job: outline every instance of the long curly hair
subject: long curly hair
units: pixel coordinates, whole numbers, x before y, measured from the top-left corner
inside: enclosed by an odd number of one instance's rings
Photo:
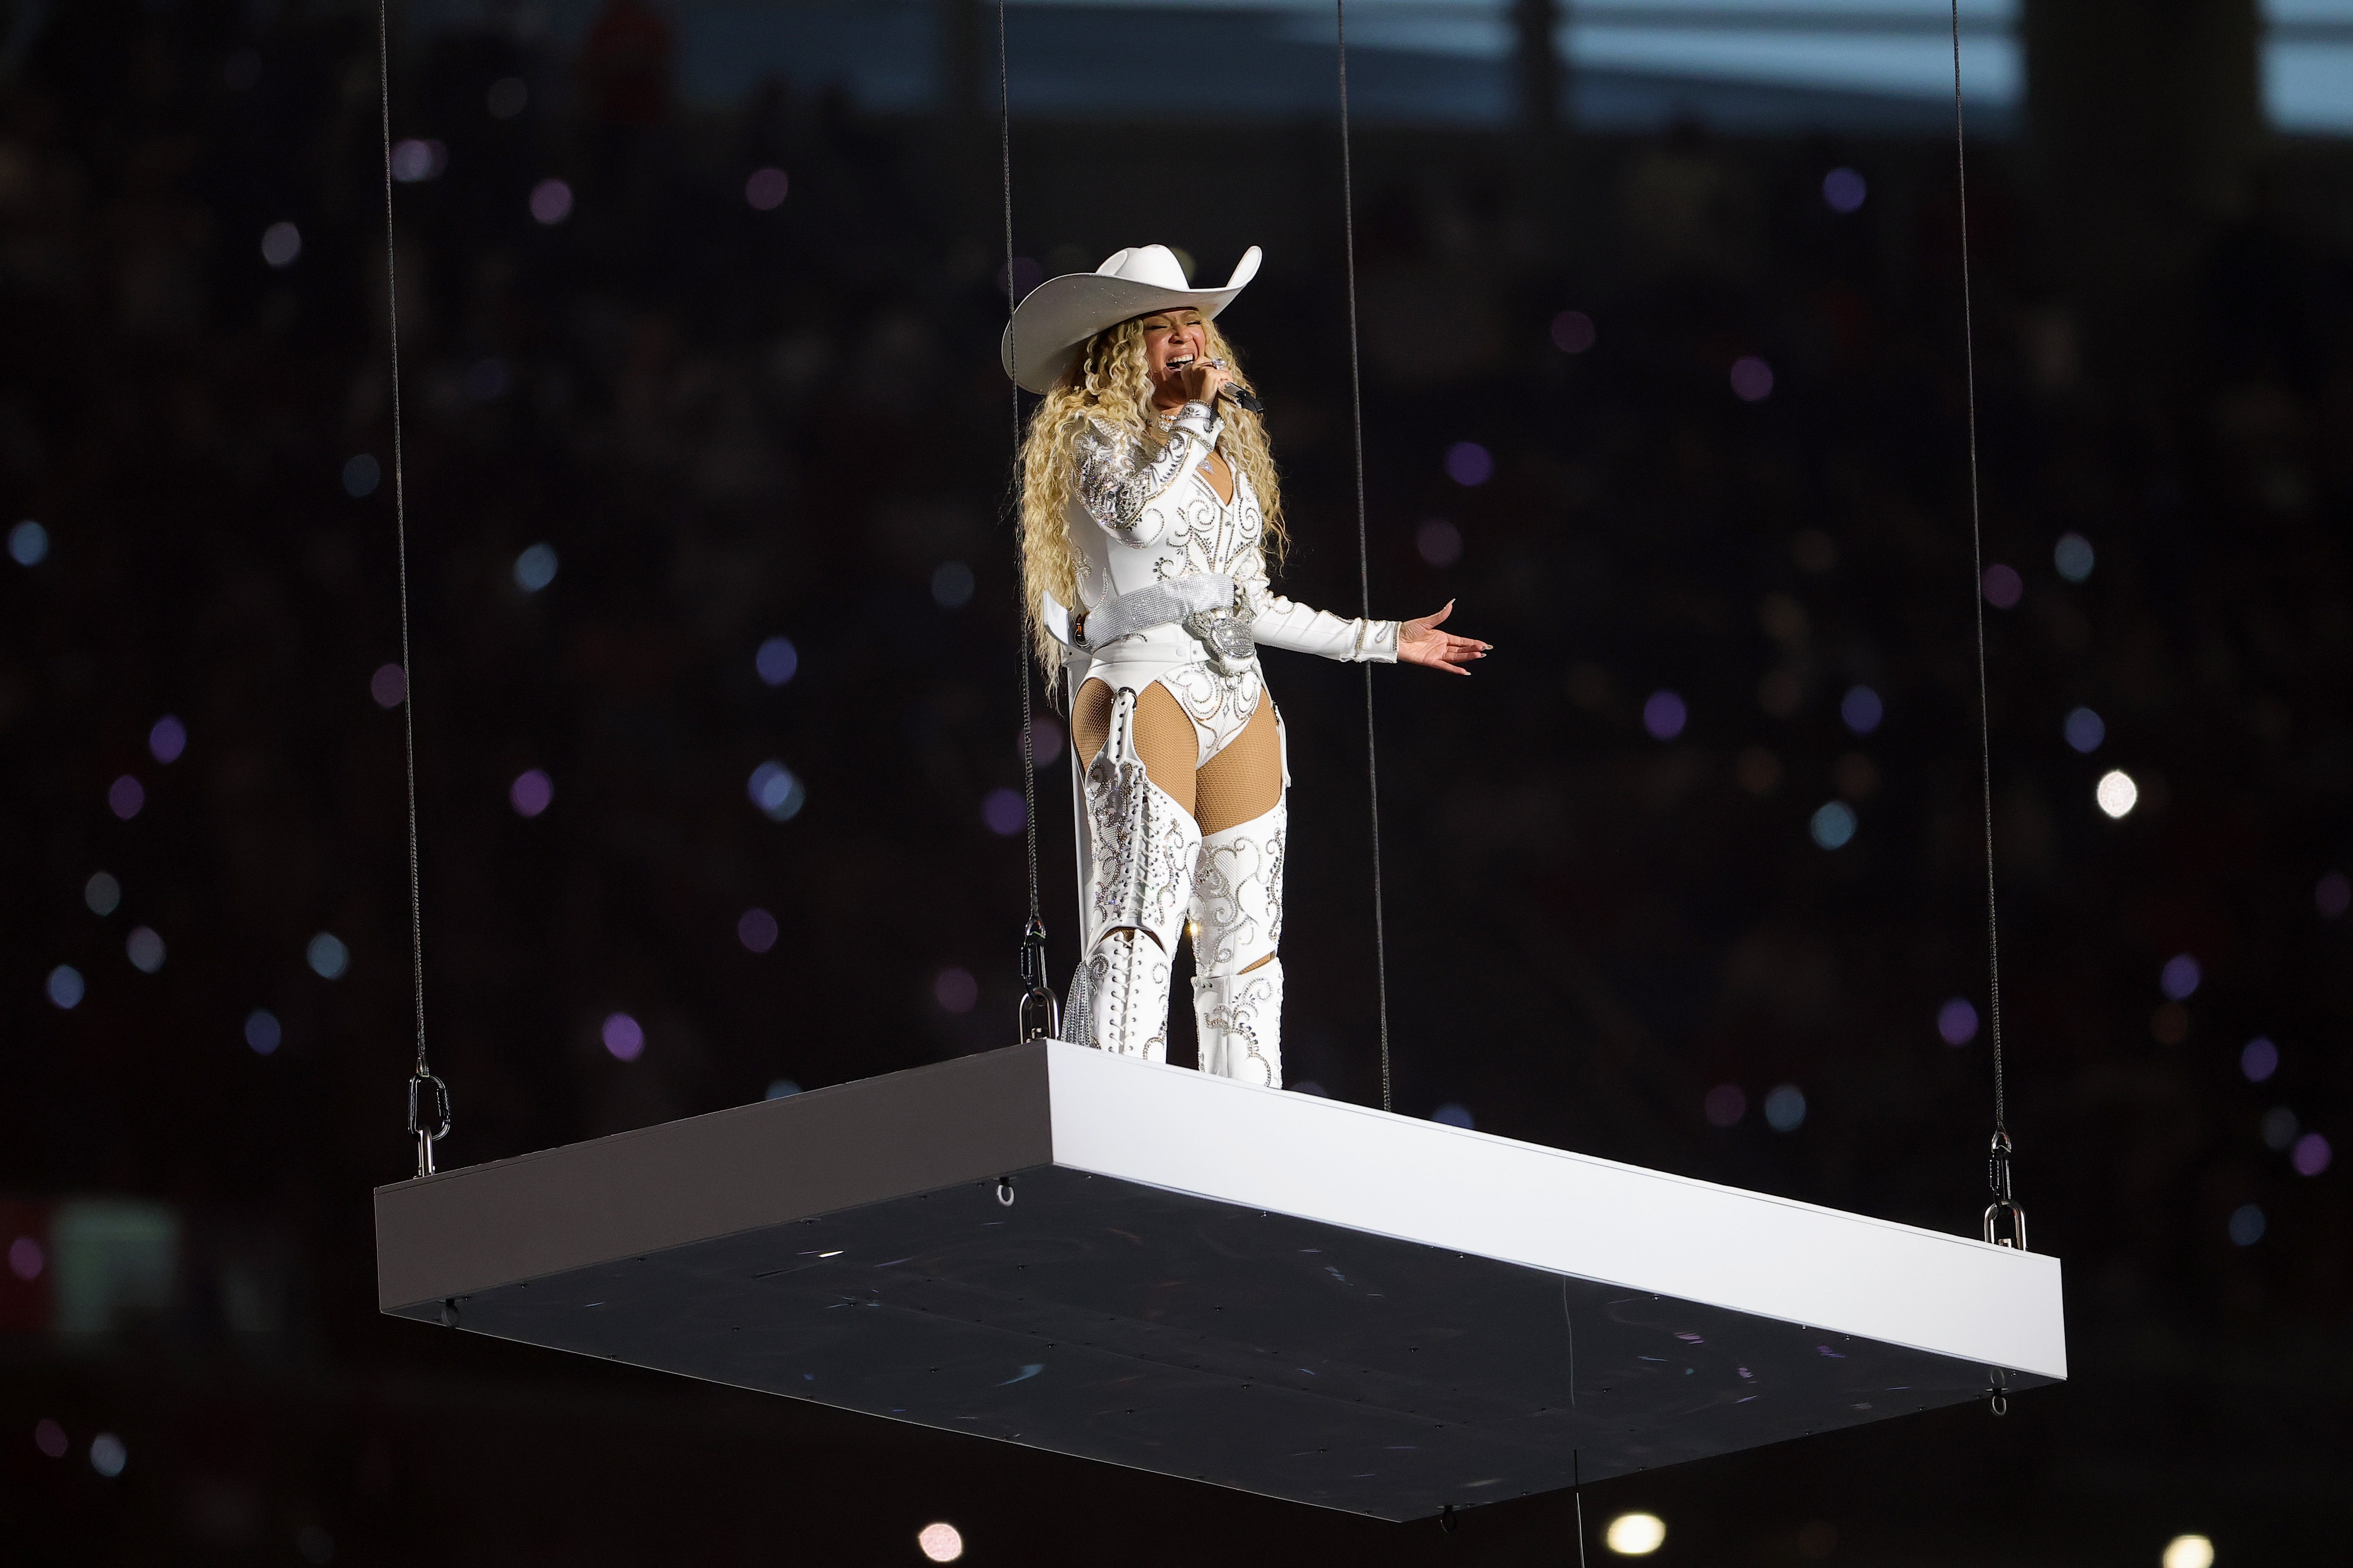
[[[1063,648],[1042,626],[1042,598],[1049,591],[1064,605],[1077,607],[1080,554],[1068,531],[1069,504],[1076,479],[1076,445],[1088,418],[1105,420],[1155,453],[1166,442],[1166,426],[1155,408],[1140,316],[1106,329],[1089,339],[1071,368],[1038,405],[1029,423],[1021,452],[1020,531],[1025,620],[1036,655],[1050,678],[1060,668]],[[1228,401],[1220,411],[1225,424],[1219,448],[1256,491],[1264,521],[1261,547],[1279,566],[1288,542],[1277,472],[1261,419]],[[1208,355],[1226,360],[1235,382],[1249,388],[1237,351],[1210,321],[1204,321]]]

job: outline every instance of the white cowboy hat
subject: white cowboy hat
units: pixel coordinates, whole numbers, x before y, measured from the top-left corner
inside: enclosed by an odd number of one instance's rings
[[[1131,318],[1161,310],[1194,308],[1213,318],[1224,310],[1254,277],[1261,259],[1261,248],[1252,245],[1242,256],[1228,282],[1220,289],[1198,289],[1191,287],[1176,257],[1167,247],[1156,244],[1124,249],[1112,256],[1094,272],[1062,275],[1039,284],[1020,302],[1003,335],[1001,356],[1006,372],[1026,391],[1044,395],[1060,379],[1086,341],[1106,328]]]

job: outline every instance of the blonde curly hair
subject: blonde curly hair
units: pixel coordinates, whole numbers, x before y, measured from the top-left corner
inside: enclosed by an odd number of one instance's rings
[[[1050,679],[1061,666],[1062,647],[1042,626],[1042,598],[1049,591],[1062,604],[1076,608],[1081,557],[1068,531],[1069,503],[1076,479],[1077,438],[1090,417],[1105,421],[1155,451],[1166,441],[1166,426],[1154,407],[1142,322],[1154,312],[1111,326],[1087,341],[1072,367],[1043,398],[1031,415],[1021,450],[1020,535],[1025,621],[1036,655]],[[1265,521],[1260,546],[1279,565],[1288,542],[1277,474],[1261,418],[1228,401],[1220,410],[1225,424],[1219,449],[1248,479],[1258,497]],[[1204,319],[1208,355],[1226,360],[1235,382],[1248,388],[1237,352],[1211,321]]]

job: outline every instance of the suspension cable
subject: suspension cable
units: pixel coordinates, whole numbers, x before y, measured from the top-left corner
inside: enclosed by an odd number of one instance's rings
[[[417,1176],[434,1173],[434,1144],[446,1136],[451,1126],[451,1107],[447,1085],[430,1070],[427,1047],[414,722],[414,677],[410,653],[408,577],[406,543],[405,477],[394,219],[392,151],[389,119],[388,0],[378,0],[380,121],[384,178],[394,479],[406,784],[407,868],[411,922],[416,1056],[408,1088],[407,1130],[416,1142]]]
[[[2008,1220],[2009,1234],[1999,1239],[2021,1250],[2026,1249],[2025,1217],[2014,1200],[2010,1169],[2012,1148],[2006,1123],[2006,1087],[1990,759],[1989,701],[1988,673],[1973,307],[1968,218],[1965,120],[1962,91],[1959,0],[1950,0],[1954,93],[1956,163],[1966,376],[1969,497],[1973,563],[1972,592],[1978,705],[1989,980],[1989,1013],[1993,1065],[1994,1127],[1989,1147],[1989,1184],[1992,1197],[1984,1217],[1985,1240],[1996,1241],[1999,1220]]]
[[[1047,981],[1046,932],[1040,910],[1031,663],[1025,600],[1017,655],[1020,671],[1021,747],[1028,903],[1019,964],[1024,991],[1019,1005],[1018,1035],[1023,1040],[1060,1037],[1057,1004]],[[997,13],[1000,100],[1000,161],[1006,285],[1008,322],[1019,303],[1014,253],[1006,0],[998,0]],[[1017,358],[1010,379],[1010,422],[1013,465],[1008,480],[1008,510],[1014,525],[1017,594],[1023,566],[1021,491],[1021,407]]]
[[[1343,183],[1346,299],[1349,334],[1351,403],[1356,487],[1356,505],[1362,615],[1368,622],[1371,616],[1365,453],[1353,209],[1353,177],[1344,0],[1335,0]],[[1377,996],[1382,1109],[1393,1110],[1391,1059],[1386,972],[1386,938],[1374,701],[1373,667],[1365,666],[1366,752],[1370,827],[1377,979]]]

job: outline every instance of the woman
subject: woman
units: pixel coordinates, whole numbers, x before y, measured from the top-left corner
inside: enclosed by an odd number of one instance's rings
[[[1213,319],[1254,276],[1261,253],[1251,247],[1223,289],[1194,290],[1170,249],[1155,245],[1117,252],[1096,273],[1066,275],[1032,289],[1007,328],[1003,352],[1008,374],[1041,395],[1023,448],[1024,591],[1041,659],[1073,680],[1071,738],[1084,763],[1082,947],[1062,1032],[1071,1040],[1156,1061],[1165,1059],[1171,969],[1178,933],[1193,925],[1195,1005],[1201,1070],[1280,1088],[1281,933],[1287,777],[1281,715],[1267,694],[1255,648],[1261,644],[1351,661],[1414,662],[1461,674],[1491,646],[1439,630],[1452,605],[1416,622],[1344,620],[1272,594],[1266,560],[1286,542],[1277,477],[1259,416]]]

